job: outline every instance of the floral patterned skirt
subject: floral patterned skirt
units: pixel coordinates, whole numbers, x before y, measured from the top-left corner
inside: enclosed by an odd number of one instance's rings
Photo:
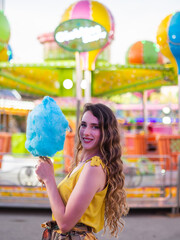
[[[41,225],[41,226],[46,229],[43,232],[42,236],[42,240],[97,240],[92,231],[92,228],[80,223],[79,223],[70,231],[64,234],[62,233],[61,232],[58,227],[56,221],[48,221],[50,222],[46,222]]]

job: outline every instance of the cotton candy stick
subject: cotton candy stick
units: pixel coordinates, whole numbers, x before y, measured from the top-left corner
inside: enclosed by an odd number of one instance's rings
[[[34,156],[39,156],[44,160],[48,157],[53,157],[57,152],[62,150],[64,146],[66,132],[68,129],[68,122],[65,117],[60,108],[56,103],[55,100],[48,96],[45,96],[41,104],[37,105],[28,115],[26,133],[26,139],[25,146],[28,151]]]

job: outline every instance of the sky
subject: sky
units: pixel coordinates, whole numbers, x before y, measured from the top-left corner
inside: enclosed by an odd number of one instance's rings
[[[11,35],[9,43],[12,49],[14,57],[14,61],[27,63],[30,62],[43,62],[43,47],[36,38],[43,33],[53,32],[60,22],[62,15],[69,5],[75,2],[74,0],[3,0],[5,1],[0,0],[0,8],[2,9],[3,4],[4,12],[9,22],[11,31]],[[145,40],[156,42],[156,33],[159,25],[166,16],[172,13],[180,10],[180,0],[97,0],[106,6],[111,12],[115,20],[115,38],[111,44],[111,63],[116,64],[125,64],[125,56],[128,49],[132,44],[138,41]]]

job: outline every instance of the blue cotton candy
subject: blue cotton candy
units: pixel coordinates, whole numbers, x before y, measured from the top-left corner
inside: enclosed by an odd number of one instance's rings
[[[58,151],[63,150],[66,132],[68,128],[68,122],[65,117],[60,108],[52,98],[45,96],[41,104],[38,105],[29,113],[27,121],[26,138],[25,146],[27,150],[35,156],[40,156],[53,157]]]

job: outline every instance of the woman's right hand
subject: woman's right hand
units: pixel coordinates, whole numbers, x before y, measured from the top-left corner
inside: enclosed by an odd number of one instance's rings
[[[42,157],[39,157],[38,162],[37,166],[36,164],[36,169],[35,171],[37,175],[38,180],[42,183],[46,183],[46,181],[50,180],[48,179],[54,178],[54,169],[53,164],[49,158],[45,158],[47,159],[45,160],[44,161]]]

